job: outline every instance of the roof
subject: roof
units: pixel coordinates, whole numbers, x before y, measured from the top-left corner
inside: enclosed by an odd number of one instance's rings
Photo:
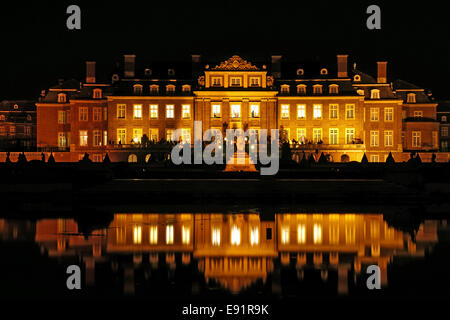
[[[0,111],[35,111],[36,109],[35,102],[37,101],[31,100],[4,100],[0,102]],[[16,104],[18,107],[16,110],[14,107]]]

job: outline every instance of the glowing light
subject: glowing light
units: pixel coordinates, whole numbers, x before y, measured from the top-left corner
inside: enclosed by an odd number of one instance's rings
[[[289,227],[287,226],[282,228],[281,237],[282,244],[286,244],[289,243]]]
[[[141,226],[134,226],[133,233],[133,243],[136,244],[141,244],[142,240],[142,230]]]
[[[255,245],[259,244],[259,228],[257,227],[252,227],[250,231],[250,243],[251,245]]]
[[[219,246],[221,242],[221,233],[219,228],[216,227],[212,229],[212,245]]]
[[[187,245],[188,244],[190,243],[190,228],[188,227],[182,226],[182,243]]]
[[[173,244],[174,238],[174,229],[173,225],[167,225],[166,228],[166,244]]]
[[[322,226],[318,224],[314,224],[313,231],[313,235],[314,243],[317,244],[323,243],[322,242]]]
[[[240,245],[241,238],[240,235],[240,230],[237,226],[233,226],[231,232],[231,244],[234,245]]]
[[[150,244],[157,244],[158,240],[158,229],[156,225],[154,226],[150,226],[149,235],[149,240]]]
[[[297,231],[298,241],[299,244],[304,244],[306,241],[306,226],[303,224],[299,224],[298,227]]]

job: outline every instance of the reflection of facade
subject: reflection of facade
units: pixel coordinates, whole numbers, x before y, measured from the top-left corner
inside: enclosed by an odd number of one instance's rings
[[[377,264],[382,272],[382,285],[387,286],[387,265],[397,256],[423,257],[427,247],[437,243],[438,223],[426,222],[422,224],[413,242],[410,235],[388,226],[381,214],[276,214],[274,221],[261,221],[259,214],[117,214],[107,230],[97,231],[86,239],[78,233],[76,223],[72,220],[40,220],[36,227],[36,241],[45,247],[50,256],[79,256],[85,263],[88,283],[94,284],[95,263],[112,260],[112,269],[118,271],[117,256],[133,256],[132,262],[124,262],[120,267],[124,274],[124,292],[135,293],[134,272],[144,264],[154,270],[163,266],[173,273],[179,268],[189,266],[203,274],[206,285],[218,285],[236,294],[258,282],[265,284],[270,278],[273,291],[280,287],[278,275],[286,269],[297,270],[297,277],[301,282],[307,270],[317,270],[321,275],[323,281],[328,281],[330,273],[337,274],[329,279],[337,279],[337,291],[341,294],[348,293],[348,277],[350,272],[357,278],[369,264]]]

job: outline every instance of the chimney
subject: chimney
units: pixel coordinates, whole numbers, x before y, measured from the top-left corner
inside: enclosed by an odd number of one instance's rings
[[[197,75],[199,75],[201,70],[200,69],[201,55],[199,54],[193,54],[191,55],[192,61],[192,74],[195,79]]]
[[[95,83],[96,81],[96,62],[94,61],[86,61],[86,83]]]
[[[272,74],[275,79],[277,79],[281,78],[281,63],[282,55],[273,55],[271,56],[272,64]]]
[[[377,82],[380,83],[387,83],[387,62],[377,62]]]
[[[135,55],[124,55],[124,77],[127,78],[134,78],[135,76]]]
[[[337,66],[338,72],[337,74],[338,78],[344,78],[348,77],[347,69],[348,67],[348,55],[337,55]]]

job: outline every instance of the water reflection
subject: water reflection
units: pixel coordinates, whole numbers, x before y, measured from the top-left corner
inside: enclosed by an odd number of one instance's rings
[[[260,214],[127,214],[117,213],[108,227],[93,232],[87,236],[79,233],[76,221],[72,219],[46,219],[35,222],[0,219],[0,237],[2,241],[32,238],[41,248],[41,253],[53,258],[76,257],[83,263],[86,284],[94,287],[96,283],[96,266],[107,264],[113,274],[120,273],[123,280],[122,289],[125,294],[135,294],[137,278],[143,276],[143,281],[147,281],[158,274],[159,269],[167,270],[169,281],[191,282],[190,293],[200,293],[202,287],[193,274],[198,273],[203,278],[201,282],[207,288],[217,288],[237,294],[256,285],[273,294],[281,294],[283,290],[282,274],[287,270],[296,274],[297,282],[302,283],[307,275],[320,274],[321,281],[333,286],[338,294],[349,294],[349,283],[358,281],[368,265],[375,264],[381,268],[381,283],[385,288],[388,284],[388,266],[395,257],[423,257],[438,241],[438,230],[448,228],[437,221],[425,221],[414,235],[400,231],[388,225],[381,214],[277,214],[267,221],[262,220]],[[176,270],[191,270],[190,278],[184,273],[184,278],[175,277]]]

